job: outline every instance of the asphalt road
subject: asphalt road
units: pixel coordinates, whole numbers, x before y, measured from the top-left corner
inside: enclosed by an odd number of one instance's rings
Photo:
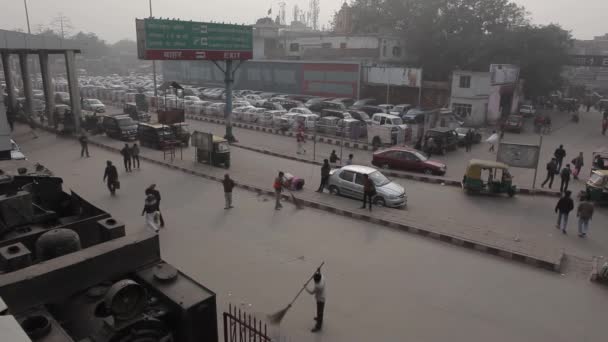
[[[515,241],[524,248],[532,248],[541,250],[554,249],[564,249],[567,253],[590,259],[594,255],[606,255],[608,248],[608,231],[603,223],[608,222],[608,212],[603,208],[598,208],[592,221],[589,239],[581,239],[576,236],[577,226],[575,212],[571,215],[569,225],[569,236],[564,236],[554,228],[556,219],[554,210],[557,199],[552,197],[519,195],[511,199],[506,197],[466,196],[459,188],[424,183],[402,179],[394,179],[405,187],[408,197],[408,207],[403,210],[392,210],[389,215],[395,219],[448,230],[456,234],[476,237],[480,240],[491,243],[497,239]],[[266,155],[238,148],[232,148],[232,164],[230,172],[235,179],[245,181],[251,184],[270,187],[275,174],[280,170],[292,173],[306,180],[305,191],[315,190],[320,180],[320,167],[309,164]],[[243,129],[235,128],[235,133],[243,145],[264,146],[271,150],[295,148],[295,139]],[[223,133],[223,126],[207,123],[191,121],[192,129],[208,131],[218,134]],[[354,208],[359,204],[350,199],[337,199],[325,194],[325,201],[347,203],[351,203]],[[192,160],[194,149],[184,150],[184,158]],[[209,171],[221,177],[225,171],[210,167]],[[328,156],[332,146],[325,144],[318,144],[321,148],[325,148]],[[107,142],[120,146],[119,142],[108,139]],[[521,139],[531,139],[534,137],[523,135]],[[551,136],[558,140],[557,131]],[[572,188],[576,188],[576,181],[572,181]],[[465,153],[461,149],[456,153]]]
[[[251,312],[266,313],[284,307],[315,267],[324,259],[327,284],[326,326],[321,334],[313,335],[307,331],[313,324],[313,299],[304,293],[288,314],[280,331],[292,341],[516,341],[605,341],[605,331],[602,323],[608,311],[608,299],[606,289],[587,282],[585,272],[577,270],[560,275],[376,225],[348,219],[312,209],[297,210],[289,205],[279,212],[273,210],[273,202],[245,191],[235,192],[235,209],[223,211],[223,194],[219,184],[147,163],[142,163],[142,170],[126,175],[119,166],[122,188],[113,199],[101,181],[105,160],[121,160],[118,155],[91,147],[92,159],[80,159],[78,143],[45,134],[35,141],[23,134],[16,139],[32,161],[38,160],[65,179],[65,189],[72,189],[127,223],[128,233],[144,229],[141,214],[144,188],[154,182],[163,195],[162,210],[168,225],[161,233],[162,257],[218,293],[218,308],[222,311],[230,301]],[[457,202],[464,202],[463,197],[439,187],[436,194],[427,193],[429,203],[418,195],[417,185],[412,184],[407,188],[412,198],[412,213],[437,204],[445,197],[457,196]],[[481,210],[460,215],[477,216],[488,208],[505,211],[504,207],[480,198],[471,202]],[[235,152],[241,163],[248,163],[244,152]],[[258,155],[249,153],[250,158],[269,163]],[[525,213],[519,213],[519,220],[525,220]],[[519,198],[527,203],[536,201]]]

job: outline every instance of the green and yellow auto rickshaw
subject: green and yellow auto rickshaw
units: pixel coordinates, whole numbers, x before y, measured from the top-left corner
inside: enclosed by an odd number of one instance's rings
[[[467,194],[478,194],[482,193],[489,194],[499,194],[506,193],[510,197],[514,196],[517,187],[512,184],[512,176],[508,170],[508,165],[498,162],[473,159],[469,163],[462,181],[462,187]]]
[[[581,191],[580,197],[585,196],[588,200],[603,204],[608,203],[608,170],[594,170],[586,184],[586,189],[583,191]]]

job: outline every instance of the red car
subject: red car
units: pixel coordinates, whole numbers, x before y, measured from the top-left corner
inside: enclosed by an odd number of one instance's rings
[[[389,168],[398,170],[420,172],[431,175],[445,175],[447,169],[446,165],[440,162],[428,159],[423,153],[417,150],[403,147],[395,147],[375,152],[373,155],[372,164],[375,166],[383,168]]]
[[[507,119],[503,124],[502,127],[503,131],[508,131],[512,132],[521,133],[523,126],[523,116],[519,115],[509,115]]]

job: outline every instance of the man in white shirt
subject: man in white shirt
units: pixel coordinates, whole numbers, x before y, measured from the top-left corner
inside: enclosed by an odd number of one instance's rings
[[[325,302],[325,279],[321,273],[319,269],[313,276],[314,284],[314,288],[310,289],[306,286],[306,291],[311,294],[314,294],[316,302],[317,308],[317,316],[315,317],[316,323],[315,327],[310,332],[317,332],[322,329],[323,321],[323,317]]]

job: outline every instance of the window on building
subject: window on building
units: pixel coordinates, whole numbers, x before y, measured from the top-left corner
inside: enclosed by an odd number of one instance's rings
[[[295,52],[299,51],[299,44],[297,43],[291,43],[290,46],[290,50],[291,52]]]
[[[456,115],[465,118],[463,117],[468,117],[471,115],[472,111],[472,105],[470,104],[465,104],[453,103],[452,106],[452,110]]]
[[[460,76],[459,81],[459,87],[462,88],[470,88],[471,84],[471,76]]]
[[[340,43],[340,48],[342,49],[346,49],[347,45],[347,43],[343,42],[344,43]]]
[[[394,57],[400,57],[401,55],[401,47],[396,46],[392,48],[394,49],[393,50],[392,52]]]
[[[331,48],[332,46],[332,44],[330,43],[322,43],[322,48],[327,49]]]

